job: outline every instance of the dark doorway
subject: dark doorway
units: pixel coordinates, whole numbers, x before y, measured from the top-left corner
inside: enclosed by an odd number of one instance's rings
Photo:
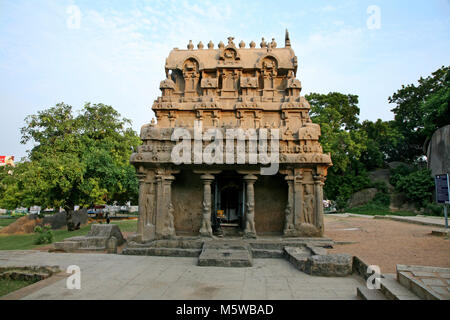
[[[225,171],[217,176],[214,193],[215,199],[214,213],[217,227],[225,231],[224,229],[228,230],[233,229],[241,230],[243,226],[244,205],[243,205],[245,196],[242,176],[233,171]]]

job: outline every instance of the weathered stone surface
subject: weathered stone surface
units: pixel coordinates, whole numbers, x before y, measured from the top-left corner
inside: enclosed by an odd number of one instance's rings
[[[308,258],[306,262],[304,272],[311,275],[320,276],[330,276],[334,277],[347,276],[352,273],[352,263],[353,257],[349,255],[345,254],[331,254],[329,255],[314,255]]]
[[[252,253],[248,244],[243,242],[236,242],[226,243],[222,241],[218,241],[216,242],[213,241],[204,243],[203,249],[199,257],[198,264],[200,266],[234,267],[252,267]]]
[[[185,50],[175,49],[170,52],[165,64],[166,78],[160,84],[162,95],[155,100],[152,107],[156,118],[141,128],[140,136],[143,141],[136,152],[131,155],[130,162],[136,167],[139,180],[139,218],[137,234],[133,239],[143,243],[157,239],[172,239],[178,236],[195,236],[212,237],[213,231],[217,231],[217,211],[227,211],[227,223],[237,224],[245,237],[252,238],[261,235],[307,236],[312,237],[323,235],[323,186],[328,169],[332,164],[330,154],[325,154],[319,142],[321,134],[320,126],[312,122],[309,114],[310,106],[307,100],[300,95],[302,87],[300,80],[296,79],[298,60],[291,46],[287,33],[284,47],[279,47],[274,40],[270,43],[262,42],[261,48],[256,48],[253,41],[248,49],[242,41],[237,47],[231,36],[226,45],[221,42],[216,50],[211,42],[206,51],[200,43],[197,51],[191,42]],[[206,161],[200,154],[208,148],[209,135],[213,132],[214,141],[227,136],[230,131],[247,135],[244,139],[233,137],[233,146],[239,139],[244,142],[243,160],[235,147],[232,151],[226,151],[226,144],[216,146],[213,161]],[[256,139],[265,140],[266,133],[270,146],[270,152],[276,159],[261,156],[253,157],[248,136],[252,132],[256,132]],[[232,184],[237,190],[233,198],[239,198],[231,206],[217,198],[222,197],[221,192]],[[271,175],[266,177],[268,162],[277,167]],[[180,138],[180,133],[183,137],[183,148],[172,136]],[[202,135],[205,143],[195,144]],[[231,156],[224,160],[219,154]],[[230,178],[229,171],[234,173],[235,177]],[[305,230],[305,225],[315,226]]]
[[[66,214],[63,210],[63,212],[58,212],[50,216],[47,216],[43,218],[43,224],[50,224],[52,229],[59,229],[67,226],[67,223]],[[88,217],[87,210],[85,209],[80,209],[82,210],[74,211],[72,214],[72,220],[75,226],[79,224],[82,226],[88,223]]]
[[[353,194],[349,200],[347,205],[350,209],[351,208],[364,205],[371,201],[375,196],[378,191],[376,188],[367,188],[369,189],[364,189]]]
[[[117,242],[117,238],[113,236],[106,241],[106,247],[107,253],[111,253],[113,254],[117,253],[117,247],[118,243]]]
[[[431,171],[433,176],[440,174],[450,173],[450,124],[435,131],[431,139],[426,147],[428,163],[428,167]]]
[[[298,269],[301,271],[305,270],[306,263],[308,258],[311,254],[310,250],[305,247],[284,247],[284,250],[287,260],[291,263]]]
[[[109,239],[110,237],[114,237],[117,239],[117,243],[119,246],[123,244],[125,240],[122,234],[118,225],[112,224],[93,224],[91,227],[90,231],[88,233],[87,237],[100,237]]]
[[[75,241],[61,241],[63,242],[58,242],[54,243],[54,246],[55,250],[67,252],[71,252],[75,251],[79,249],[81,245],[81,242]]]
[[[113,224],[93,224],[87,236],[77,236],[65,239],[64,241],[54,243],[55,250],[59,250],[67,252],[72,252],[78,250],[100,251],[109,250],[109,246],[113,245],[110,249],[111,253],[115,250],[117,251],[117,247],[125,243],[126,242],[118,226]],[[109,242],[111,238],[115,238],[110,243]],[[117,243],[112,245],[113,242]]]

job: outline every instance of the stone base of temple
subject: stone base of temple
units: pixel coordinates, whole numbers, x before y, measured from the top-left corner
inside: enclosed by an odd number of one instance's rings
[[[121,254],[130,255],[167,256],[188,257],[198,257],[198,266],[236,267],[252,267],[254,258],[280,258],[287,259],[296,268],[311,275],[320,276],[346,276],[352,273],[352,257],[347,255],[338,255],[328,254],[326,248],[332,248],[334,241],[328,238],[296,237],[292,238],[282,237],[266,237],[254,239],[243,237],[212,238],[196,237],[178,237],[168,240],[155,240],[144,243],[130,242]]]
[[[271,236],[254,238],[238,237],[223,237],[225,238],[215,237],[208,238],[200,237],[176,237],[172,239],[162,240],[155,240],[142,243],[137,242],[135,238],[131,237],[126,248],[125,247],[121,254],[132,255],[167,256],[178,256],[193,257],[200,255],[206,243],[212,243],[231,244],[237,241],[247,245],[255,258],[279,258],[284,255],[283,251],[285,247],[303,247],[308,246],[324,248],[332,248],[334,242],[332,239],[320,237],[315,238],[305,237],[291,237]]]

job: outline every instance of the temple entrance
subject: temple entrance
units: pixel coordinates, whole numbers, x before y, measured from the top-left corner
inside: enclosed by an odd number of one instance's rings
[[[217,176],[217,179],[215,184],[214,197],[215,198],[213,215],[214,215],[213,224],[219,233],[223,232],[224,235],[237,235],[244,226],[244,200],[245,196],[244,191],[244,182],[241,176],[233,171],[226,171]]]

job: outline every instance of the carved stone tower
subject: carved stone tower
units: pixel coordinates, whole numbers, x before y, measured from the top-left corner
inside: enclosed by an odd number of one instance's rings
[[[319,142],[320,126],[311,122],[309,115],[310,105],[300,94],[302,88],[301,83],[296,77],[298,64],[286,29],[285,48],[278,48],[274,38],[270,43],[262,39],[259,49],[252,40],[249,49],[242,40],[236,48],[233,37],[229,37],[226,45],[220,42],[216,50],[210,40],[206,49],[201,41],[195,50],[191,40],[185,50],[173,49],[165,61],[166,79],[159,84],[163,95],[157,98],[152,107],[157,120],[143,126],[141,130],[142,145],[131,157],[131,162],[137,169],[140,183],[139,206],[138,241],[145,242],[150,240],[180,236],[202,236],[211,237],[215,232],[232,229],[246,237],[281,235],[289,237],[308,236],[317,237],[323,235],[323,187],[328,167],[332,165],[330,154],[324,154]],[[231,162],[220,157],[210,163],[196,153],[196,133],[201,135],[200,150],[212,140],[204,138],[211,129],[215,132],[214,141],[227,136],[229,130],[254,133],[260,138],[265,135],[271,138],[269,148],[276,159],[279,170],[268,175],[263,173],[268,164],[263,157],[253,156],[253,152],[260,152],[261,145],[252,152],[250,141],[244,148],[244,157],[239,161],[233,154]],[[186,149],[189,153],[182,164],[174,160],[174,148],[181,143],[177,131],[182,133]],[[225,152],[225,143],[215,145]],[[201,124],[196,132],[195,124]],[[239,142],[233,138],[232,145]]]

